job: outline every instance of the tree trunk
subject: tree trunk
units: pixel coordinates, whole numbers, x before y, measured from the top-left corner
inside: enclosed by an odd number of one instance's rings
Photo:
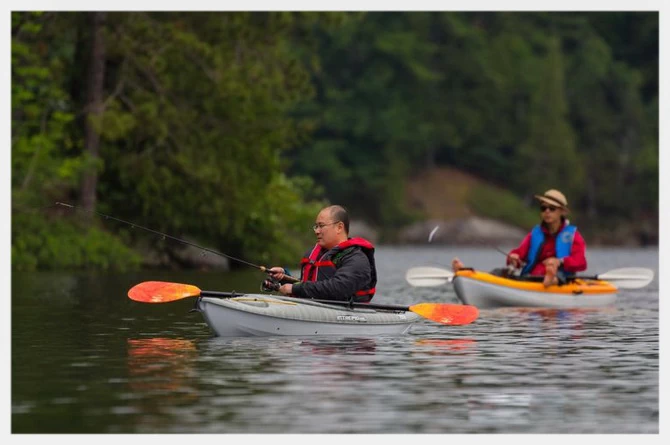
[[[98,177],[97,166],[97,160],[99,156],[100,135],[93,121],[99,121],[104,111],[103,106],[103,94],[105,67],[105,44],[103,35],[106,12],[91,12],[90,14],[92,29],[92,39],[87,79],[87,85],[85,129],[85,150],[88,154],[93,164],[84,175],[81,187],[81,204],[84,209],[90,211],[95,210],[96,202],[96,190]]]

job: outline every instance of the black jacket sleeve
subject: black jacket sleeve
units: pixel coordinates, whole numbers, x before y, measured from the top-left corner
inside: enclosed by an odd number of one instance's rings
[[[359,247],[355,247],[344,253],[337,263],[335,272],[332,278],[321,281],[297,283],[293,285],[293,295],[300,298],[323,299],[349,301],[356,291],[364,288],[369,284],[371,275],[371,268],[367,256],[363,253]]]

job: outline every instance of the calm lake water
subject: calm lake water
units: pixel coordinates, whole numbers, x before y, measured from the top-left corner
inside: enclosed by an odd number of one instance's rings
[[[587,312],[504,309],[480,311],[480,319],[467,326],[443,326],[423,319],[405,336],[361,338],[214,338],[199,313],[189,313],[195,299],[152,305],[129,301],[126,290],[141,281],[160,280],[190,283],[206,290],[258,292],[263,275],[253,270],[232,273],[152,272],[93,275],[58,273],[12,274],[11,313],[11,433],[573,433],[659,433],[659,292],[658,277],[645,289],[621,291],[616,307]],[[375,303],[408,305],[423,302],[457,302],[452,288],[411,288],[403,278],[408,267],[424,265],[447,266],[455,254],[468,265],[485,270],[501,265],[505,257],[493,249],[441,247],[378,248],[377,253],[379,280]],[[658,249],[588,249],[589,273],[595,274],[619,267],[648,267],[658,273]]]

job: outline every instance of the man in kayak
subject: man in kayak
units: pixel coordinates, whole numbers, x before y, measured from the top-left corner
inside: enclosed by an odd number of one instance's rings
[[[551,188],[542,195],[534,195],[540,204],[542,222],[534,227],[517,248],[510,251],[507,258],[507,264],[521,269],[521,276],[528,275],[544,276],[543,283],[546,287],[563,282],[576,272],[582,271],[587,268],[587,262],[585,256],[585,241],[575,226],[570,224],[566,216],[569,212],[567,198],[559,191]],[[454,272],[464,267],[462,262],[458,258],[454,258],[452,265]]]
[[[316,245],[307,252],[301,261],[301,279],[299,283],[289,283],[286,279],[286,271],[281,267],[272,267],[269,271],[271,276],[282,284],[278,290],[283,294],[303,298],[339,300],[368,303],[374,295],[377,277],[374,255],[374,246],[368,241],[362,238],[349,238],[349,219],[348,212],[342,206],[334,205],[320,210],[313,227],[317,240]]]

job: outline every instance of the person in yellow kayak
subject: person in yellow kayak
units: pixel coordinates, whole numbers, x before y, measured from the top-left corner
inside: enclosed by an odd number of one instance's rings
[[[313,227],[317,241],[314,247],[307,251],[301,261],[301,278],[299,283],[291,283],[286,280],[286,269],[276,266],[269,269],[270,275],[281,283],[280,293],[302,298],[325,299],[368,303],[374,297],[377,275],[374,254],[374,246],[368,241],[359,237],[352,238],[348,237],[350,221],[348,213],[343,206],[333,205],[320,210]]]
[[[545,287],[564,282],[576,272],[584,271],[587,267],[587,263],[585,255],[586,244],[584,239],[577,229],[567,218],[569,211],[567,199],[562,192],[551,188],[542,195],[534,195],[539,202],[542,222],[534,227],[526,236],[518,247],[510,251],[507,257],[507,264],[521,269],[521,275],[544,276],[543,283]],[[464,267],[463,263],[455,257],[452,261],[452,267],[455,272]]]

